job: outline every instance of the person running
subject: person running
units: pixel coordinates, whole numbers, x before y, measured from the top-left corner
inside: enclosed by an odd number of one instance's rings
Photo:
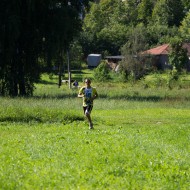
[[[93,100],[97,98],[98,96],[98,94],[95,88],[91,87],[91,80],[87,78],[86,80],[85,78],[85,86],[82,87],[79,91],[78,96],[79,98],[83,98],[83,108],[84,114],[88,120],[89,124],[89,129],[93,129],[93,125],[91,117],[91,115],[90,115],[93,108]]]

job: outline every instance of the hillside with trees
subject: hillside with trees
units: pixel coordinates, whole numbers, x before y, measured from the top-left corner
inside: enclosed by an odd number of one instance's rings
[[[143,42],[144,49],[151,47],[155,45],[165,43],[169,43],[171,39],[176,37],[181,38],[185,41],[190,41],[188,25],[190,5],[189,1],[185,0],[129,0],[102,0],[98,3],[91,3],[91,7],[88,13],[86,14],[83,25],[83,31],[81,35],[81,42],[85,55],[86,55],[92,52],[98,52],[98,53],[113,55],[121,53],[121,47],[127,43],[129,47],[135,45],[137,38],[144,38],[138,40]],[[141,31],[141,34],[138,32]]]
[[[80,36],[83,52],[86,56],[90,53],[100,53],[104,57],[108,55],[118,55],[122,54],[126,59],[121,63],[123,68],[127,75],[133,74],[137,79],[142,76],[145,72],[142,64],[143,60],[139,53],[156,46],[164,44],[171,44],[172,52],[169,56],[171,63],[177,71],[181,71],[186,63],[182,61],[187,61],[187,56],[183,49],[179,50],[179,48],[182,48],[182,43],[190,42],[189,20],[190,10],[190,2],[186,0],[129,0],[102,0],[98,2],[91,3],[91,7],[84,20],[83,27],[83,31]],[[135,56],[138,59],[134,59]]]

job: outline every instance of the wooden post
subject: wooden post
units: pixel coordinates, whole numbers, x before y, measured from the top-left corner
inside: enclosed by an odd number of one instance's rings
[[[61,65],[59,63],[59,68],[58,72],[59,70],[58,77],[58,86],[60,89],[61,85],[61,81],[62,83],[61,78],[62,73],[61,69]]]
[[[69,89],[71,89],[71,78],[70,65],[70,61],[69,50],[68,48],[67,54],[68,68],[68,79]]]
[[[71,72],[69,72],[69,89],[71,89]]]
[[[62,51],[60,52],[59,61],[59,69],[58,70],[59,74],[58,77],[59,75],[58,80],[58,86],[60,89],[62,82],[62,78],[63,70],[62,72],[63,67],[62,69],[63,62],[63,58]]]

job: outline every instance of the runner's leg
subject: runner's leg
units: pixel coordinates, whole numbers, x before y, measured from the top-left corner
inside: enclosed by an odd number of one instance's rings
[[[88,120],[89,124],[89,128],[92,129],[93,129],[93,125],[92,120],[90,115],[92,110],[93,106],[89,106],[87,107],[83,107],[84,113]]]

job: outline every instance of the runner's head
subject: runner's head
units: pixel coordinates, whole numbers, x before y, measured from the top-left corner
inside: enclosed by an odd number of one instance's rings
[[[92,81],[88,78],[85,79],[85,84],[87,87],[90,86],[91,82]]]

